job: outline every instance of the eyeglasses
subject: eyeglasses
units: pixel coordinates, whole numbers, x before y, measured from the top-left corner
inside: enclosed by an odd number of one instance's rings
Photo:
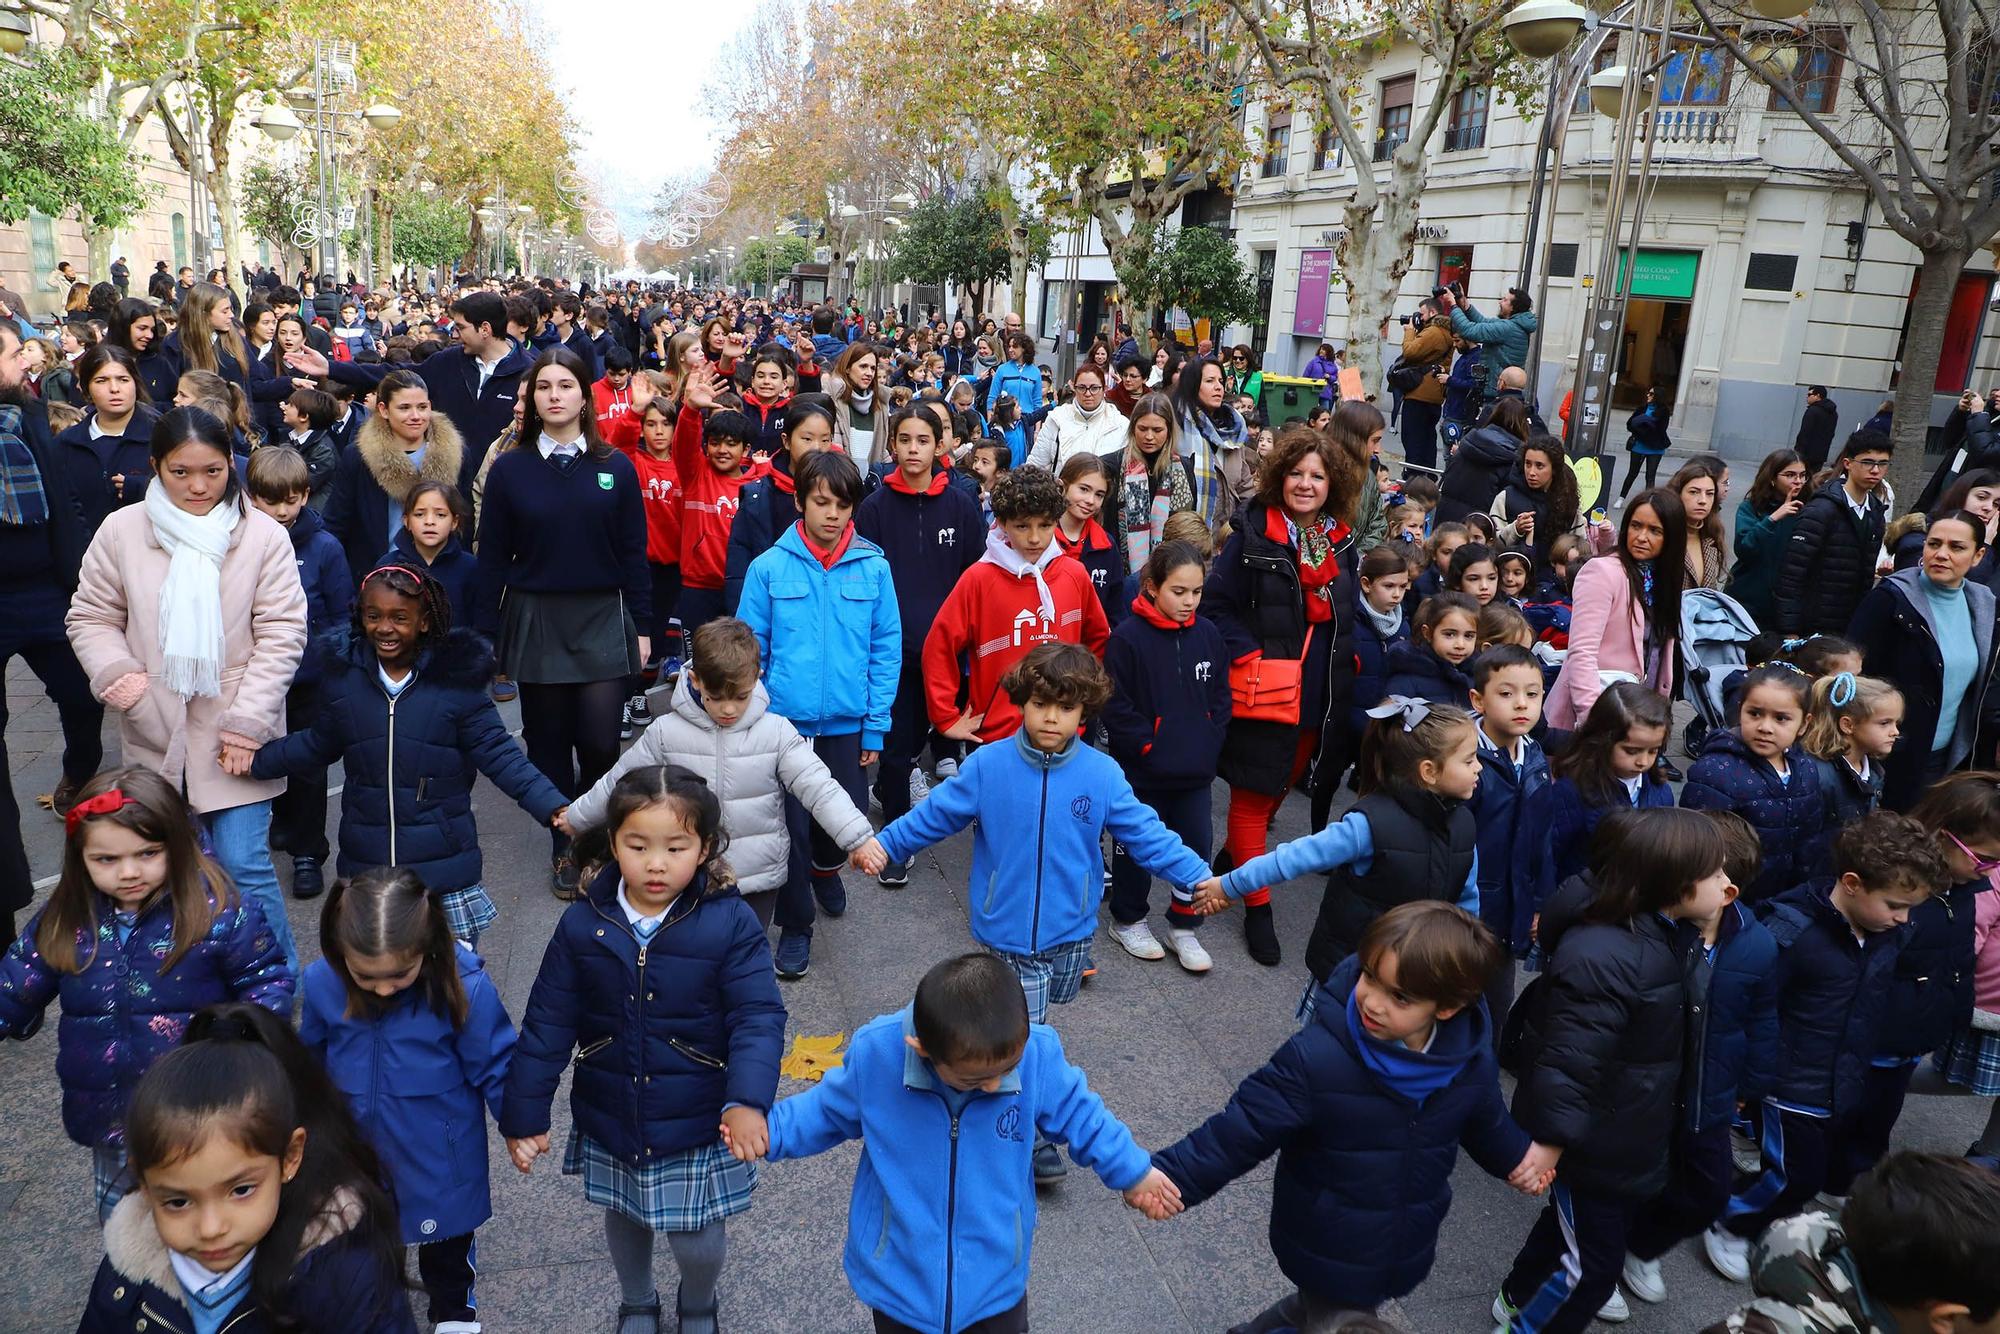
[[[2000,858],[1984,858],[1977,854],[1956,836],[1948,831],[1942,831],[1950,842],[1971,861],[1975,873],[1983,876],[1995,870],[2000,870]]]
[[[1891,461],[1884,459],[1854,458],[1849,461],[1863,470],[1877,473],[1886,471]]]
[[[1103,392],[1103,388],[1100,384],[1086,383],[1078,383],[1075,387],[1076,394],[1094,394]]]

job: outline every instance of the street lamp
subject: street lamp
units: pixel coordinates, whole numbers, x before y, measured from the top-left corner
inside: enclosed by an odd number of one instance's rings
[[[361,113],[363,119],[370,127],[379,131],[387,131],[400,121],[402,114],[398,108],[386,103],[375,103]]]
[[[399,122],[403,113],[390,103],[378,102],[359,112],[344,111],[328,104],[354,89],[357,54],[354,44],[346,39],[313,39],[312,84],[287,90],[282,101],[272,102],[262,108],[253,123],[267,137],[279,143],[293,140],[309,126],[293,111],[310,109],[318,180],[315,211],[309,228],[301,219],[300,233],[309,233],[317,248],[316,263],[322,279],[336,270],[335,249],[338,243],[338,226],[330,205],[337,188],[337,165],[333,140],[345,135],[338,122],[358,120],[375,129],[384,131]],[[364,245],[364,257],[371,253]]]
[[[27,15],[16,8],[9,7],[0,10],[0,52],[13,56],[19,56],[25,52],[33,35],[31,21]]]
[[[1591,104],[1600,114],[1615,120],[1621,116],[1627,91],[1636,83],[1644,83],[1639,97],[1639,111],[1646,111],[1652,107],[1657,89],[1657,79],[1651,76],[1636,81],[1630,70],[1625,65],[1611,66],[1591,76],[1588,86]]]
[[[253,125],[268,137],[277,142],[286,142],[292,140],[306,127],[290,107],[281,102],[266,105],[253,121]]]

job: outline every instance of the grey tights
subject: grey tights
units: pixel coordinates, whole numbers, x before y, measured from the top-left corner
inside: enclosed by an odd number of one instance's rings
[[[679,1306],[684,1315],[681,1326],[689,1334],[713,1329],[719,1277],[726,1257],[726,1230],[723,1221],[717,1221],[698,1231],[664,1233],[680,1274]],[[605,1212],[605,1236],[621,1289],[621,1300],[628,1305],[649,1305],[658,1299],[652,1272],[654,1231],[610,1209]],[[647,1317],[627,1316],[617,1334],[655,1334],[659,1326]]]

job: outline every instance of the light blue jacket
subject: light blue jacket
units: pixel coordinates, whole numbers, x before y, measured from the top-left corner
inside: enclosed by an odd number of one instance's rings
[[[1103,892],[1101,833],[1107,828],[1146,872],[1184,888],[1208,878],[1209,867],[1138,800],[1116,760],[1076,740],[1054,756],[1041,751],[1019,732],[982,747],[963,763],[957,777],[933,789],[930,797],[881,831],[878,837],[890,860],[899,862],[977,822],[968,891],[972,936],[983,945],[1010,953],[1034,953],[1090,937],[1095,928]]]
[[[1351,810],[1340,820],[1313,834],[1296,839],[1238,866],[1221,878],[1224,894],[1235,899],[1262,885],[1273,885],[1312,873],[1323,873],[1342,866],[1351,866],[1356,875],[1368,875],[1374,850],[1372,829],[1365,814]],[[1477,849],[1456,905],[1476,916],[1480,910]]]
[[[1151,1159],[1066,1058],[1055,1029],[1032,1024],[1022,1060],[993,1093],[972,1093],[956,1116],[929,1064],[903,1040],[914,1032],[909,1009],[872,1020],[855,1034],[842,1063],[813,1088],[779,1102],[769,1116],[769,1159],[809,1157],[856,1138],[863,1141],[850,1201],[843,1267],[860,1301],[914,1329],[954,1332],[1012,1308],[1025,1296],[1037,1206],[1031,1160],[1038,1133],[1069,1145],[1072,1155],[1112,1189],[1128,1189],[1147,1177]],[[965,780],[962,772],[940,794]]]
[[[748,566],[737,612],[757,637],[772,708],[806,737],[860,733],[862,751],[880,751],[884,743],[902,667],[902,628],[891,571],[880,547],[855,533],[831,569],[824,568],[807,547],[796,523]]]
[[[985,405],[986,414],[990,417],[1001,393],[1009,394],[1017,401],[1023,419],[1040,410],[1043,404],[1040,369],[1032,360],[1024,364],[1008,359],[997,366],[987,393]],[[1025,455],[1016,454],[1017,461],[1025,461]]]

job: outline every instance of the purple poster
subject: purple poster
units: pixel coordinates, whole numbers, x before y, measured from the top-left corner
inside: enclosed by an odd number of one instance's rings
[[[1293,330],[1295,334],[1316,338],[1324,336],[1326,323],[1326,311],[1333,264],[1333,251],[1329,249],[1310,249],[1301,251]]]

